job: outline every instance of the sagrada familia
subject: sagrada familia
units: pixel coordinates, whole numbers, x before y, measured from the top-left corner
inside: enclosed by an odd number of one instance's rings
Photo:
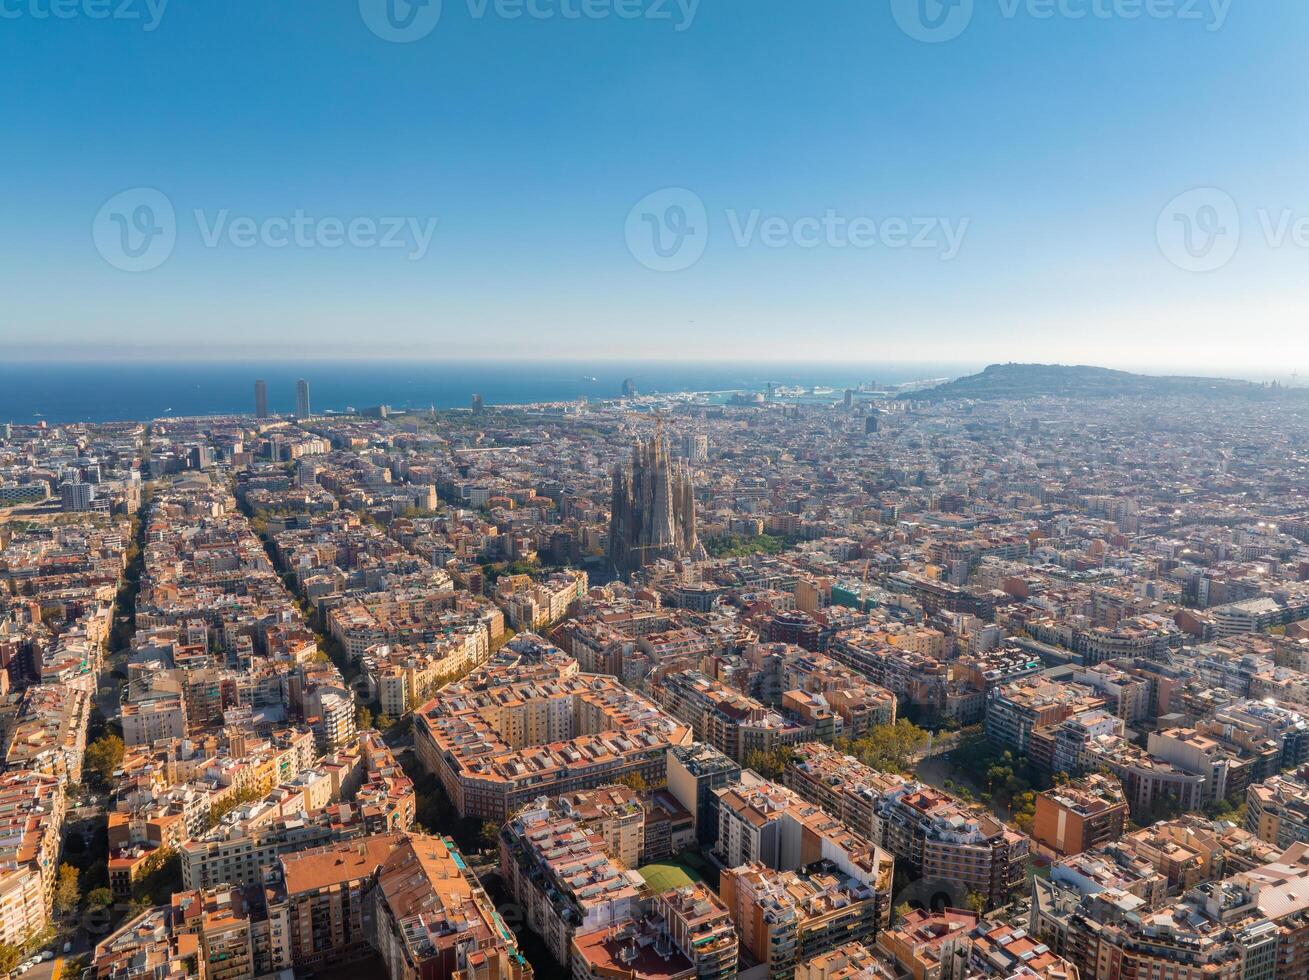
[[[614,467],[609,547],[610,562],[616,572],[623,577],[660,558],[697,557],[705,554],[696,534],[694,493],[691,472],[687,463],[672,460],[667,438],[661,430],[651,439],[638,439],[633,448],[630,465]]]

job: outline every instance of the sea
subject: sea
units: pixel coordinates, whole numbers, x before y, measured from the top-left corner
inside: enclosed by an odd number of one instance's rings
[[[468,407],[474,394],[480,394],[487,406],[618,398],[628,378],[640,393],[713,392],[722,395],[765,390],[769,384],[818,390],[804,394],[808,400],[839,399],[845,388],[861,385],[881,387],[934,378],[952,378],[978,370],[981,365],[711,363],[601,362],[326,362],[86,362],[0,362],[0,422],[57,424],[254,413],[254,380],[267,382],[269,410],[278,415],[294,410],[296,382],[303,377],[310,385],[311,409],[317,414],[386,405],[403,410]]]

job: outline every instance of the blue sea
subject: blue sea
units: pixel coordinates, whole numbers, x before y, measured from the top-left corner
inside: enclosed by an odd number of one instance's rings
[[[399,409],[467,407],[474,392],[482,395],[487,406],[618,397],[628,377],[642,394],[684,391],[761,391],[769,384],[831,387],[840,391],[861,384],[889,385],[928,378],[954,377],[977,370],[981,365],[755,364],[496,362],[313,362],[303,363],[133,362],[17,363],[0,364],[0,420],[19,424],[145,420],[162,417],[254,413],[253,386],[257,377],[267,381],[270,412],[287,414],[294,409],[296,380],[303,377],[310,384],[312,409],[317,413],[386,404]]]

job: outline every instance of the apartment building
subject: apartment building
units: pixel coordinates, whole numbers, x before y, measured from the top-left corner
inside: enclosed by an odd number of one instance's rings
[[[1029,840],[983,809],[966,806],[952,796],[925,785],[907,783],[891,789],[877,804],[880,836],[875,842],[906,862],[914,874],[953,882],[986,898],[988,908],[1006,904],[1013,892],[1025,882]]]
[[[1247,788],[1245,827],[1262,841],[1284,848],[1300,842],[1309,842],[1309,784],[1299,773],[1276,776]]]
[[[701,742],[669,747],[667,760],[667,789],[693,817],[697,840],[703,845],[710,847],[716,842],[719,826],[717,806],[718,798],[713,791],[738,781],[742,767],[723,753]]]
[[[860,942],[851,942],[830,951],[816,955],[810,961],[796,964],[795,980],[893,980],[894,975],[874,952]]]
[[[406,840],[406,835],[394,833],[373,836],[282,855],[280,859],[280,880],[270,906],[284,906],[290,939],[291,959],[298,969],[310,970],[331,963],[342,963],[368,954],[369,932],[373,925],[373,910],[370,893],[377,871]]]
[[[801,870],[778,871],[756,861],[722,871],[720,882],[722,900],[730,912],[743,949],[766,967],[766,977],[790,980],[797,966],[852,942],[873,943],[886,920],[877,889],[843,873],[833,865],[816,864]]]
[[[415,713],[415,751],[424,768],[438,776],[461,815],[503,820],[518,807],[544,794],[556,794],[613,784],[629,774],[638,774],[651,786],[665,783],[668,747],[692,742],[691,727],[679,723],[607,675],[579,675],[575,661],[536,638],[520,636],[514,642],[520,650],[535,642],[543,648],[525,664],[516,652],[492,661],[464,681],[446,688],[440,697]]]
[[[893,857],[814,804],[808,803],[792,791],[747,772],[739,783],[715,791],[719,798],[720,831],[715,853],[726,868],[755,863],[776,871],[793,871],[824,861],[877,896],[879,922],[888,916]]]
[[[372,892],[372,942],[386,965],[389,980],[531,980],[534,972],[517,947],[517,942],[475,876],[469,873],[461,855],[447,838],[409,834],[381,863]]]
[[[791,719],[748,696],[728,688],[698,671],[677,671],[661,678],[652,687],[652,694],[656,702],[672,716],[690,726],[696,739],[705,742],[742,764],[752,752],[768,752],[813,737],[813,727]]]
[[[783,774],[784,785],[807,801],[817,805],[862,836],[875,841],[882,839],[878,806],[889,793],[904,786],[906,781],[901,775],[881,773],[821,743],[808,742],[798,745]]]
[[[1078,713],[1103,708],[1105,701],[1090,688],[1079,684],[1056,683],[1037,674],[991,690],[986,703],[985,732],[990,741],[1019,755],[1027,753],[1030,736],[1035,729],[1057,724]]]
[[[187,721],[186,700],[181,692],[155,691],[140,699],[126,701],[121,705],[120,716],[125,746],[132,747],[151,744],[158,740],[183,738],[187,733]]]
[[[1002,905],[1025,878],[1028,839],[980,808],[969,807],[946,793],[893,774],[882,774],[826,746],[811,743],[801,746],[783,774],[787,787],[817,805],[908,864],[915,874],[952,880],[986,897],[990,905]]]
[[[702,980],[727,980],[738,975],[739,941],[728,909],[716,894],[702,883],[695,883],[661,893],[654,899],[653,908],[673,944],[692,964],[696,977]]]
[[[1206,776],[1180,767],[1143,749],[1120,736],[1102,735],[1092,740],[1086,748],[1089,767],[1105,769],[1117,778],[1123,787],[1133,818],[1139,820],[1155,819],[1156,812],[1161,806],[1174,807],[1184,810],[1199,810],[1210,796],[1206,794]]]
[[[40,684],[30,687],[22,693],[17,718],[10,732],[4,759],[6,769],[24,769],[65,778],[71,783],[80,783],[90,702],[89,693],[79,688]]]
[[[1037,794],[1032,836],[1037,845],[1059,856],[1069,856],[1121,837],[1129,814],[1129,807],[1121,785],[1115,777],[1098,774],[1093,774]]]
[[[50,922],[65,808],[64,783],[58,776],[26,770],[13,770],[0,775],[0,942],[19,945]]]
[[[521,811],[505,824],[500,834],[500,869],[507,891],[523,907],[528,925],[542,938],[558,963],[572,964],[574,936],[616,926],[638,917],[641,897],[632,876],[617,866],[605,851],[605,839],[576,819],[569,817],[556,800],[542,799],[538,804]]]
[[[877,938],[877,948],[893,961],[897,970],[911,980],[962,980],[969,976],[968,964],[971,947],[970,933],[980,919],[976,912],[950,908],[937,912],[914,908],[893,927],[882,931]]]

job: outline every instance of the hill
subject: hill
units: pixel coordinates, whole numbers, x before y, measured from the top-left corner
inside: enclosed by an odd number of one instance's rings
[[[1285,390],[1251,382],[1232,379],[1177,376],[1151,376],[1093,366],[1007,363],[990,365],[978,374],[962,377],[930,389],[903,394],[899,398],[922,401],[965,399],[990,400],[1035,398],[1048,396],[1081,398],[1200,395],[1251,397],[1267,397]]]

